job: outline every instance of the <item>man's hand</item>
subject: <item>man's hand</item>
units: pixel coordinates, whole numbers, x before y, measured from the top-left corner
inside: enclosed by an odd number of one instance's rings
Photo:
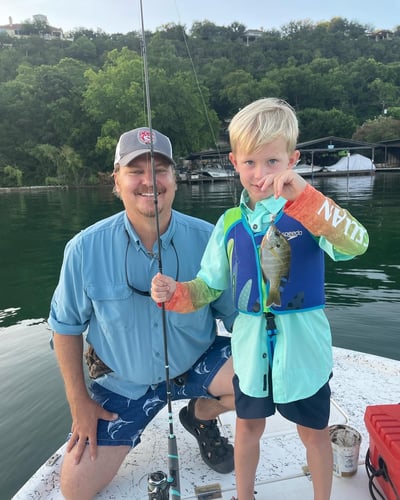
[[[97,424],[99,419],[110,421],[116,420],[119,416],[106,410],[93,400],[89,398],[82,402],[82,401],[72,409],[72,422],[71,436],[67,446],[67,452],[74,452],[75,464],[79,463],[87,446],[89,446],[89,454],[92,461],[96,460],[97,452]]]

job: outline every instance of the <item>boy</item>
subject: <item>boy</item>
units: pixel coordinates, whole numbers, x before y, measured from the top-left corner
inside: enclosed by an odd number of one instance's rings
[[[296,423],[299,435],[306,448],[308,464],[313,482],[314,500],[329,500],[332,482],[332,456],[328,425],[330,405],[329,379],[332,373],[331,331],[324,310],[324,251],[335,261],[350,259],[365,252],[368,246],[368,236],[364,227],[347,212],[310,185],[292,169],[299,159],[300,152],[295,150],[298,134],[297,118],[293,110],[286,102],[272,97],[256,101],[242,109],[232,120],[229,128],[231,147],[230,160],[239,174],[243,189],[240,206],[227,210],[219,219],[204,253],[200,270],[195,280],[179,283],[159,273],[152,281],[152,296],[155,301],[164,302],[167,310],[189,312],[204,306],[232,284],[235,304],[239,313],[233,327],[232,346],[236,411],[235,465],[238,500],[253,500],[255,476],[259,457],[259,441],[265,426],[265,418],[274,414],[276,409],[286,418]]]

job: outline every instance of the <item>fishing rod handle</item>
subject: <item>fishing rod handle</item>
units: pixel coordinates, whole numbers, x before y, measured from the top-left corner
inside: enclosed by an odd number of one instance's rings
[[[180,499],[181,496],[180,491],[179,465],[178,451],[176,438],[173,434],[169,436],[168,443],[168,458],[169,476],[168,481],[170,484],[170,499]]]

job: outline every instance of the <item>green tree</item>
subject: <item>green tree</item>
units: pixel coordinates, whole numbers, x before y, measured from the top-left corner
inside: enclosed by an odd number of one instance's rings
[[[300,131],[300,142],[311,140],[319,137],[332,136],[346,137],[350,138],[356,129],[356,121],[354,117],[336,109],[333,109],[325,111],[310,108],[298,112]]]
[[[86,63],[95,63],[97,60],[97,52],[95,43],[86,36],[81,36],[74,41],[66,50],[66,56],[77,59]]]
[[[0,84],[0,150],[7,163],[15,163],[24,173],[25,182],[40,183],[44,180],[43,174],[47,174],[43,169],[43,165],[38,161],[32,161],[31,153],[38,144],[48,144],[56,148],[66,145],[75,146],[75,140],[76,129],[86,125],[88,120],[84,118],[81,107],[81,95],[85,83],[84,72],[87,67],[78,61],[71,59],[64,59],[55,66],[44,65],[35,67],[25,64],[19,66],[17,77],[13,80]]]
[[[83,107],[96,126],[98,133],[98,139],[95,145],[99,170],[109,169],[113,161],[113,151],[119,136],[123,131],[142,126],[145,122],[145,116],[143,74],[142,60],[138,54],[125,48],[120,51],[114,50],[110,52],[104,65],[100,70],[89,69],[85,75],[88,83],[87,88],[83,94]]]
[[[257,98],[261,97],[260,92],[260,84],[255,80],[251,74],[243,70],[239,69],[229,73],[223,78],[222,83],[223,86],[220,92],[220,95],[222,99],[226,100],[229,105],[228,111],[230,115],[235,114],[238,110]]]
[[[12,39],[8,35],[4,37],[4,34],[0,33],[0,82],[12,80],[16,77],[18,65],[22,62],[23,56],[17,49],[12,46]]]
[[[0,171],[0,184],[4,187],[21,187],[23,184],[23,172],[19,169],[10,165],[6,165]]]
[[[355,132],[352,139],[368,142],[377,142],[395,139],[399,139],[400,135],[400,119],[396,119],[389,117],[381,116],[372,120],[368,120],[359,127]]]
[[[30,20],[29,19],[22,22],[21,33],[26,36],[31,35],[37,35],[42,37],[45,35],[50,33],[50,27],[45,20],[38,19]]]
[[[334,75],[342,84],[347,92],[347,111],[358,117],[359,122],[363,122],[367,118],[375,116],[381,112],[382,104],[379,97],[371,100],[371,84],[378,79],[382,73],[383,65],[371,58],[362,57],[352,62],[341,66],[334,71]]]
[[[45,179],[57,176],[57,171],[60,160],[60,150],[56,147],[49,144],[38,144],[31,150],[31,155],[37,162],[38,166],[36,170],[36,176]]]
[[[188,72],[179,72],[171,78],[162,70],[150,71],[151,96],[153,120],[154,126],[170,137],[174,148],[174,153],[177,158],[185,156],[191,152],[215,147],[220,133],[220,123],[214,110],[210,109],[208,91],[205,87],[197,86],[192,74]]]
[[[60,150],[60,161],[58,162],[57,175],[59,179],[64,179],[67,185],[72,185],[77,186],[83,183],[85,179],[84,174],[83,164],[79,154],[71,147],[67,145],[63,145]]]
[[[89,70],[85,73],[89,83],[84,95],[84,107],[89,115],[98,125],[100,133],[96,148],[102,168],[108,168],[113,159],[113,153],[119,134],[127,130],[145,125],[147,121],[146,101],[144,91],[142,59],[136,53],[125,48],[120,51],[115,50],[109,53],[106,63],[99,71]],[[149,79],[152,125],[169,135],[174,145],[174,150],[177,155],[187,154],[191,151],[210,144],[212,135],[209,126],[210,121],[213,132],[218,125],[217,115],[208,108],[208,94],[205,88],[199,90],[191,74],[186,72],[179,72],[171,76],[162,68],[157,69],[149,68]]]

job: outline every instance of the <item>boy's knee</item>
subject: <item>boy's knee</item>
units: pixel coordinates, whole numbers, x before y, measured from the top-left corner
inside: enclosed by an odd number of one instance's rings
[[[237,424],[238,430],[244,435],[260,438],[264,431],[265,427],[265,419],[243,419],[237,418]]]
[[[330,444],[330,439],[329,432],[328,428],[322,429],[315,429],[303,427],[299,427],[299,433],[300,437],[303,443],[306,447],[311,447],[315,446],[318,447],[322,445]]]

